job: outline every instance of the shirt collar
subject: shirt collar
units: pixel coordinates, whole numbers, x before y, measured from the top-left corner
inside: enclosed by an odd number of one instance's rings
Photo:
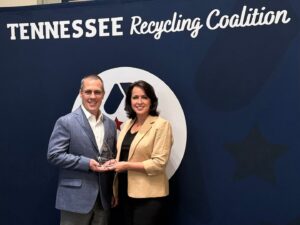
[[[96,117],[88,111],[87,111],[83,105],[81,105],[81,107],[87,119],[89,120],[89,119],[94,117],[96,121]],[[100,114],[98,119],[97,122],[99,121],[100,123],[100,121],[103,122],[103,115],[101,111],[100,110]]]

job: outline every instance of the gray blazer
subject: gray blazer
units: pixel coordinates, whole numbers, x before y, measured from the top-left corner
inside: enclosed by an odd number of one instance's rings
[[[62,210],[79,213],[88,213],[94,205],[98,195],[100,196],[102,207],[106,209],[110,208],[112,195],[113,172],[96,173],[89,170],[89,160],[93,159],[97,160],[99,156],[104,157],[108,154],[115,156],[116,136],[116,132],[115,123],[107,117],[103,115],[103,120],[105,132],[103,144],[99,152],[93,132],[85,115],[80,107],[74,111],[58,119],[55,125],[49,142],[47,158],[50,163],[60,168],[59,174],[57,195],[56,198],[56,208]]]

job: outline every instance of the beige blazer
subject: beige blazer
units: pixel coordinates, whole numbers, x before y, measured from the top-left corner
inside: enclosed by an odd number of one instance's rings
[[[142,162],[144,166],[146,173],[133,171],[128,171],[128,196],[135,198],[146,198],[167,196],[169,193],[169,186],[168,179],[165,172],[165,168],[168,161],[173,140],[172,131],[171,126],[169,122],[160,117],[148,116],[144,123],[136,135],[132,142],[129,150],[128,161],[131,162]],[[135,120],[128,120],[124,125],[119,135],[117,143],[117,159],[119,161],[122,142],[127,132],[133,124]],[[117,197],[117,190],[118,180],[117,182],[117,175],[114,184],[114,193]]]

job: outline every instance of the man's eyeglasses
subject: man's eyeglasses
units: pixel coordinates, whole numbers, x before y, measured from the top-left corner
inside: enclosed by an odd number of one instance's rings
[[[96,96],[99,96],[103,94],[103,92],[99,90],[91,91],[93,90],[84,90],[81,92],[85,95],[89,96],[93,94]]]

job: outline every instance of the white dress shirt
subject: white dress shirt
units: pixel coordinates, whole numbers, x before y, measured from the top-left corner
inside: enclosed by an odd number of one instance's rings
[[[104,129],[103,119],[103,115],[100,111],[100,114],[98,118],[98,120],[96,120],[96,118],[94,115],[87,111],[83,105],[81,105],[81,109],[82,108],[84,113],[86,117],[87,118],[95,137],[98,148],[99,153],[101,148],[102,147],[104,138],[104,134],[105,130]]]

